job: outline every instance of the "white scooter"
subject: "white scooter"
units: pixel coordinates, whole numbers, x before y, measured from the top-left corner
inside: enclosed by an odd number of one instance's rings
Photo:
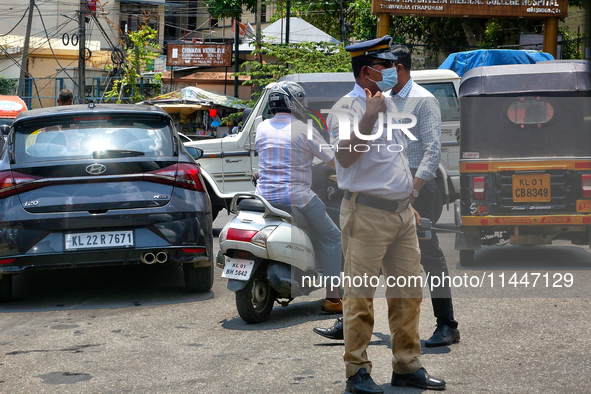
[[[276,300],[283,306],[287,306],[296,296],[307,295],[319,288],[322,278],[320,269],[316,267],[314,246],[308,233],[306,222],[296,208],[270,203],[260,196],[246,193],[239,193],[234,196],[229,210],[237,215],[223,229],[219,235],[220,251],[222,255],[218,255],[217,266],[223,269],[222,277],[229,279],[228,288],[236,293],[236,305],[240,316],[246,323],[257,323],[265,321],[269,316]]]

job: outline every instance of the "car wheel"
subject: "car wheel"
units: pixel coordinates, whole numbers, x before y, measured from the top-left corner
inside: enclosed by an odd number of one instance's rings
[[[462,266],[470,266],[474,265],[474,257],[475,251],[473,250],[460,250],[460,262]]]
[[[4,274],[0,280],[0,302],[7,301],[11,299],[12,295],[12,276],[14,275],[10,275]]]
[[[236,304],[240,317],[247,323],[251,324],[260,323],[267,320],[272,310],[276,295],[276,291],[271,287],[267,278],[263,273],[264,270],[259,270],[249,281],[244,288],[236,292]]]
[[[210,291],[213,285],[214,277],[214,267],[213,265],[206,267],[195,267],[191,264],[184,264],[183,266],[185,286],[188,291],[195,292],[206,292]]]

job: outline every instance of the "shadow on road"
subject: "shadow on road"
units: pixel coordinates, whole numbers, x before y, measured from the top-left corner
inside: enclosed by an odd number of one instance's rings
[[[182,268],[168,265],[136,265],[121,267],[102,267],[26,272],[13,278],[13,299],[8,302],[0,304],[0,313],[13,312],[27,312],[60,310],[107,309],[142,306],[181,303],[208,300],[214,297],[213,292],[201,293],[190,293],[185,290]]]
[[[295,326],[311,321],[323,321],[324,323],[319,325],[329,326],[333,324],[335,319],[341,316],[340,314],[327,314],[319,310],[323,300],[315,300],[313,301],[306,301],[293,303],[286,307],[282,307],[276,304],[268,320],[258,324],[248,324],[239,317],[234,318],[230,320],[226,320],[221,321],[222,327],[231,330],[251,331],[268,330],[272,330]]]
[[[457,269],[474,270],[480,270],[484,269],[491,270],[531,270],[535,269],[558,270],[591,270],[591,254],[589,251],[577,246],[530,246],[510,245],[499,247],[484,247],[475,253],[473,266],[468,267],[458,264]]]

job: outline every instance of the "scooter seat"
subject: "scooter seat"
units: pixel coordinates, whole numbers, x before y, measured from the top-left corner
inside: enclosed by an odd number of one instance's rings
[[[239,206],[240,210],[245,211],[258,212],[265,213],[265,207],[263,203],[259,200],[255,199],[244,199],[239,202],[238,206]],[[293,207],[284,204],[276,203],[269,203],[274,207],[278,209],[286,212],[291,214],[291,208]]]

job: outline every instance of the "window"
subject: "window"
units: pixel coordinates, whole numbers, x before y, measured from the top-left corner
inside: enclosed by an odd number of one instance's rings
[[[159,31],[159,20],[158,7],[150,4],[142,4],[141,7],[134,3],[120,2],[120,26],[121,34],[124,35],[130,31],[137,31],[140,25],[147,24],[152,28]]]
[[[436,97],[440,104],[441,112],[441,121],[460,121],[459,102],[452,82],[447,82],[445,83],[418,83],[423,87],[433,94]]]
[[[59,161],[92,158],[96,158],[106,152],[111,152],[133,156],[155,157],[160,156],[171,156],[173,152],[171,129],[169,124],[165,120],[151,117],[141,119],[139,115],[128,116],[116,114],[106,114],[98,116],[93,115],[56,117],[46,119],[43,127],[39,128],[39,122],[31,121],[21,124],[16,131],[15,147],[17,163],[21,163],[58,160]]]
[[[210,27],[218,27],[218,23],[219,23],[217,18],[210,18]]]
[[[539,98],[531,99],[522,98],[521,101],[515,102],[510,105],[507,112],[507,115],[512,122],[520,125],[531,124],[540,124],[548,122],[553,116],[553,108],[548,101],[540,100]]]

